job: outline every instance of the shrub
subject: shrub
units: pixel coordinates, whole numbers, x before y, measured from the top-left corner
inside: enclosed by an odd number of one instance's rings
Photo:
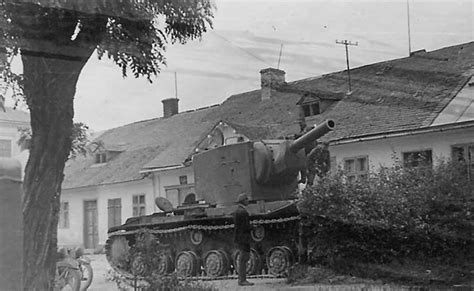
[[[465,263],[472,258],[472,223],[473,189],[467,178],[464,165],[447,161],[439,161],[435,168],[407,168],[398,163],[393,168],[384,168],[364,179],[348,182],[342,171],[324,177],[315,185],[304,190],[300,208],[306,228],[307,239],[313,261],[335,265],[338,260],[354,259],[365,262],[387,262],[397,258],[406,258],[433,261],[443,261],[455,264]]]

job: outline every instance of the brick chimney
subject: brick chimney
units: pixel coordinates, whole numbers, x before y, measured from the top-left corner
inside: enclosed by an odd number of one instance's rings
[[[170,98],[162,100],[163,104],[163,117],[166,118],[170,117],[178,113],[178,103],[179,99],[177,98]]]
[[[270,99],[274,93],[275,89],[276,88],[286,83],[285,80],[285,72],[281,70],[272,68],[268,68],[260,71],[261,77],[261,99],[264,100]]]

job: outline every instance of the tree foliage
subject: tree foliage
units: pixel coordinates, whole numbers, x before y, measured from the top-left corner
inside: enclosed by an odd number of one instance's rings
[[[191,39],[200,38],[211,26],[213,10],[210,0],[89,0],[85,1],[71,0],[0,0],[0,29],[2,53],[7,53],[7,58],[3,65],[2,79],[14,89],[13,94],[17,102],[24,99],[30,111],[31,129],[30,157],[26,166],[23,187],[25,193],[23,210],[24,222],[24,289],[29,290],[49,290],[53,286],[60,196],[65,163],[77,145],[75,141],[84,141],[84,134],[73,125],[74,110],[73,101],[79,76],[85,64],[95,51],[100,59],[105,56],[112,60],[121,70],[124,77],[130,73],[137,77],[144,76],[151,82],[152,78],[160,72],[162,65],[166,64],[164,54],[168,43],[184,43]],[[21,55],[23,74],[17,75],[11,71],[11,61],[14,55]]]
[[[0,30],[2,37],[2,45],[7,51],[8,59],[22,51],[46,55],[50,53],[61,52],[53,57],[61,57],[73,59],[81,57],[78,52],[72,51],[73,48],[96,48],[99,58],[106,56],[121,68],[124,77],[130,71],[135,77],[146,76],[151,82],[151,77],[159,73],[162,65],[166,63],[164,53],[168,43],[185,43],[189,40],[199,38],[212,26],[213,6],[209,0],[130,0],[126,1],[104,0],[91,0],[87,1],[67,0],[58,1],[50,0],[35,1],[29,0],[0,0]],[[5,71],[4,78],[15,81],[16,76],[12,76],[8,66]],[[46,46],[40,51],[34,51],[35,47],[34,42],[40,42]],[[67,38],[59,37],[58,32],[66,32]]]

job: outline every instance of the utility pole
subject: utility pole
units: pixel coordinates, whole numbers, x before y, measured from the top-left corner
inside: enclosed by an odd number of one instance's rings
[[[358,42],[352,43],[351,41],[345,40],[340,41],[336,40],[336,43],[345,45],[346,57],[347,69],[348,75],[349,93],[352,91],[351,84],[350,72],[349,59],[348,49],[348,45],[351,45],[358,46]]]
[[[409,0],[407,0],[407,16],[408,38],[408,42],[409,56],[411,56],[411,39],[410,22],[410,15],[409,4]]]
[[[174,72],[175,82],[175,97],[177,100],[178,96],[178,92],[177,81],[177,72]]]

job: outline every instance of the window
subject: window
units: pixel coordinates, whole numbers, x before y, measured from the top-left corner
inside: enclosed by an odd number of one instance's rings
[[[106,163],[107,159],[107,157],[106,153],[96,153],[95,158],[95,163],[98,164],[102,163]]]
[[[421,151],[405,152],[403,154],[403,165],[406,167],[431,167],[432,165],[432,150],[425,150]]]
[[[108,226],[109,228],[115,226],[117,226],[121,224],[121,200],[122,199],[119,198],[115,199],[108,199]]]
[[[188,183],[187,178],[187,176],[185,175],[183,176],[179,176],[179,183],[180,185],[184,185]]]
[[[344,159],[344,170],[347,177],[349,181],[353,181],[359,178],[367,178],[368,174],[368,156],[361,156],[359,157],[353,157]]]
[[[320,107],[319,102],[314,102],[316,103],[312,103],[303,105],[304,116],[306,117],[320,114]]]
[[[58,224],[59,228],[69,228],[69,203],[67,202],[62,202],[61,201],[60,206],[59,222]]]
[[[142,195],[134,195],[133,198],[132,202],[133,208],[133,216],[140,216],[145,215],[146,212],[145,195],[141,194]]]
[[[10,152],[12,151],[11,140],[0,139],[0,157],[11,157],[12,153]]]
[[[452,146],[452,157],[453,161],[458,162],[465,163],[466,167],[466,174],[468,175],[469,181],[473,182],[474,178],[474,144],[467,144],[463,145],[458,145]]]

